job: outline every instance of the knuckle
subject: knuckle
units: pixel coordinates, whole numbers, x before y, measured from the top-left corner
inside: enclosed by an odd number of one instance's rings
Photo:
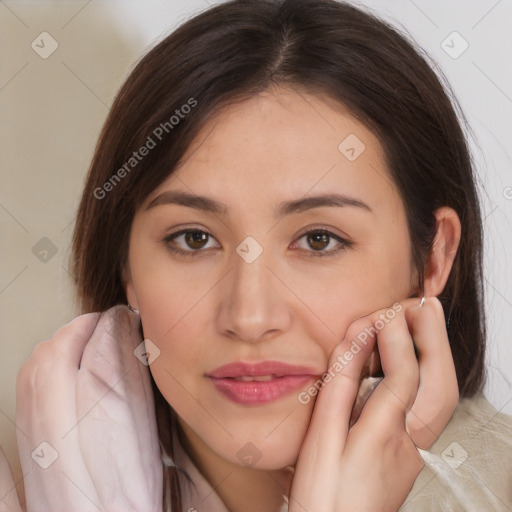
[[[359,318],[351,323],[348,327],[345,334],[345,339],[348,340],[356,339],[359,333],[363,332],[365,328],[368,324],[367,320],[364,318]]]
[[[48,353],[51,349],[51,343],[50,345],[51,340],[46,340],[36,344],[33,349],[29,360],[34,361],[36,361],[45,358]]]
[[[33,349],[30,357],[19,369],[16,379],[16,385],[17,389],[28,392],[29,389],[36,389],[43,386],[46,381],[55,373],[58,356],[58,351],[50,339],[46,341],[39,342]]]
[[[41,380],[41,370],[43,366],[41,363],[41,360],[36,361],[36,360],[31,359],[23,364],[19,371],[17,375],[16,384],[17,389],[22,392],[28,392],[28,390],[38,388],[38,384]]]
[[[444,317],[444,310],[442,305],[440,301],[436,296],[432,296],[425,299],[425,303],[423,304],[422,308],[431,313],[438,318]]]
[[[405,311],[401,310],[394,313],[393,316],[386,315],[381,313],[378,318],[375,322],[375,326],[379,332],[383,331],[382,332],[387,334],[389,342],[393,342],[394,339],[401,339],[403,333],[406,328],[408,333]]]
[[[391,306],[375,311],[368,315],[359,318],[352,322],[347,329],[345,339],[352,339],[357,338],[364,334],[370,339],[375,337],[381,330],[400,325],[405,321],[405,311],[403,305],[398,302]],[[398,322],[394,321],[398,318]]]

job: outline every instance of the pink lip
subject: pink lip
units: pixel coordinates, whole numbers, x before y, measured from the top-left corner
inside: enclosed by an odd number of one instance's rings
[[[304,386],[307,382],[316,377],[321,373],[309,367],[290,365],[276,361],[264,361],[257,363],[248,363],[238,362],[227,364],[206,375],[208,376],[218,391],[233,402],[248,405],[253,405],[267,403],[277,400]],[[235,380],[236,377],[245,377],[268,376],[272,376],[271,380],[265,381],[245,381]]]

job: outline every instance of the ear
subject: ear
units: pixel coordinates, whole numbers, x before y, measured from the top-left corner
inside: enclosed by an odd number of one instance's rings
[[[121,273],[122,282],[126,297],[129,304],[135,309],[139,309],[134,286],[133,283],[130,268],[127,262],[123,267]]]
[[[436,234],[430,254],[425,267],[424,291],[426,296],[437,296],[442,293],[448,279],[459,245],[461,233],[461,224],[458,214],[451,207],[441,207],[435,211],[436,223]]]

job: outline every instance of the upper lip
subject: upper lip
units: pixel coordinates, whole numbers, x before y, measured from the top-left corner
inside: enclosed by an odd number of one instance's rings
[[[215,378],[231,378],[245,376],[263,376],[274,375],[277,377],[295,375],[317,375],[321,373],[310,367],[289,364],[277,361],[264,361],[252,363],[237,361],[222,366],[207,374],[207,376]]]

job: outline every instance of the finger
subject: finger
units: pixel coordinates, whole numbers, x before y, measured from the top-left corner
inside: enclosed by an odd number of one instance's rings
[[[371,330],[377,314],[373,314],[359,319],[350,325],[346,332],[344,340],[336,347],[331,356],[328,369],[324,376],[324,386],[321,390],[317,399],[313,421],[313,427],[318,427],[315,431],[319,437],[328,442],[330,452],[341,453],[348,428],[353,406],[358,393],[361,380],[361,375],[373,350],[375,343],[375,337]]]
[[[376,323],[376,327],[380,327],[377,336],[377,341],[382,369],[384,377],[366,403],[360,416],[354,428],[368,432],[372,432],[372,436],[384,442],[390,437],[396,435],[400,430],[405,431],[405,415],[412,405],[418,389],[419,381],[419,366],[415,355],[413,341],[405,317],[405,309],[412,306],[412,302],[408,300],[400,303],[400,308],[395,308],[393,318],[389,317],[387,322]],[[375,429],[375,424],[379,426],[378,430]]]
[[[320,381],[321,388],[316,401],[310,425],[306,436],[301,448],[294,478],[294,498],[299,501],[302,508],[309,510],[329,510],[335,498],[333,492],[338,488],[339,466],[348,430],[348,426],[352,408],[357,394],[362,370],[373,348],[374,338],[365,334],[363,341],[357,336],[369,322],[360,319],[348,329],[344,340],[336,347],[331,356],[327,370],[323,375],[323,381]],[[312,478],[315,482],[315,486],[311,487]],[[303,495],[305,489],[309,489],[307,493]]]
[[[367,373],[369,360],[375,358],[374,353],[376,346],[376,334],[395,318],[403,307],[400,303],[396,303],[391,306],[374,312],[358,319],[351,324],[347,330],[344,340],[335,349],[330,359],[328,370],[324,376],[324,383],[316,403],[310,429],[311,437],[318,437],[318,443],[326,442],[326,451],[333,453],[337,450],[342,450],[352,411],[359,389],[363,371]]]
[[[13,478],[12,475],[9,463],[2,448],[0,446],[0,512],[22,512]]]
[[[309,489],[306,497],[299,491],[301,505],[310,504],[312,510],[328,508],[333,499],[332,492],[339,487],[339,468],[347,437],[352,409],[358,392],[361,375],[375,344],[377,331],[374,325],[382,313],[384,319],[395,314],[388,313],[387,309],[378,311],[354,321],[347,329],[344,339],[333,351],[327,370],[324,374],[323,385],[318,395],[308,431],[301,449],[294,479],[294,489]],[[317,483],[311,491],[311,479]]]
[[[406,419],[408,433],[418,447],[428,450],[441,433],[449,421],[458,402],[459,397],[456,373],[445,324],[445,319],[442,305],[436,297],[426,298],[422,307],[414,307],[406,310],[406,316],[418,353],[420,380],[417,396],[411,409],[408,413]]]

